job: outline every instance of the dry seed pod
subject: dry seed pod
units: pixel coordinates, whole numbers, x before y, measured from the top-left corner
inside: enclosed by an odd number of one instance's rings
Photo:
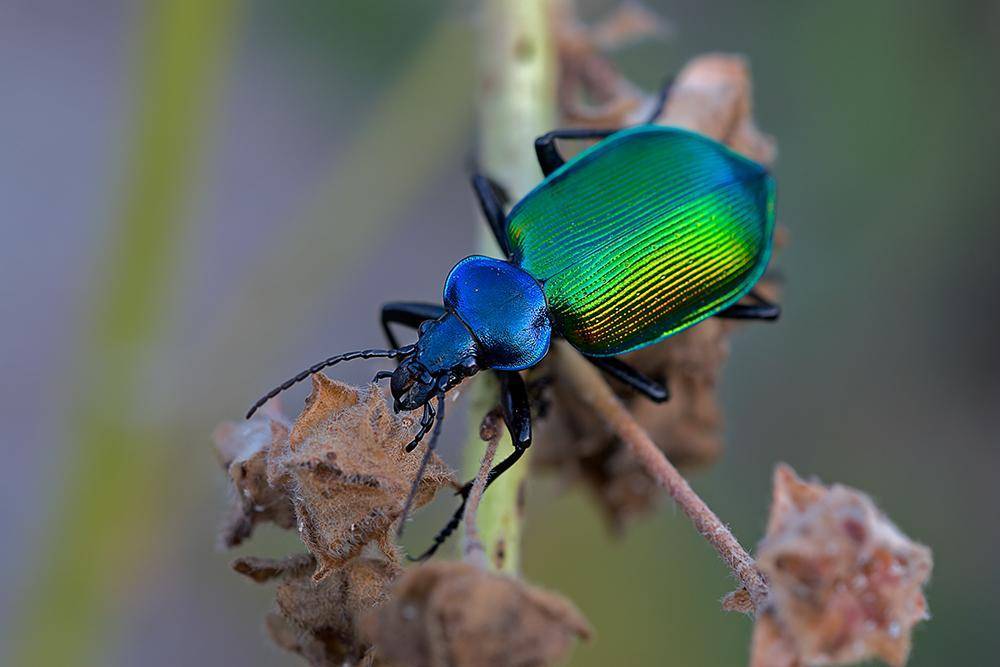
[[[283,528],[292,528],[295,524],[294,509],[290,500],[279,490],[269,485],[267,477],[267,455],[276,443],[288,439],[288,429],[277,408],[270,406],[250,420],[220,423],[213,434],[216,450],[221,464],[226,470],[235,490],[235,498],[232,511],[221,532],[221,542],[228,548],[234,547],[250,536],[255,525],[261,522],[270,521]]]
[[[391,583],[401,573],[398,565],[381,559],[359,558],[352,560],[320,582],[314,581],[311,575],[316,562],[308,553],[283,559],[241,558],[234,562],[233,569],[260,583],[275,580],[279,582],[276,592],[277,610],[269,613],[266,619],[266,626],[273,641],[284,649],[300,654],[313,666],[322,667],[361,664],[372,657],[369,644],[359,635],[358,628],[361,619],[386,601]]]
[[[412,439],[413,420],[398,416],[391,409],[376,385],[358,389],[318,374],[313,376],[313,387],[304,409],[295,422],[288,437],[270,452],[268,463],[268,477],[272,485],[285,489],[294,502],[301,538],[318,562],[315,577],[319,579],[358,554],[369,541],[377,543],[389,559],[396,559],[396,554],[389,533],[400,512],[420,462],[421,452],[407,453],[403,447]],[[414,508],[426,504],[442,486],[456,486],[454,475],[435,454],[429,463],[414,502]]]
[[[369,618],[367,625],[380,664],[402,667],[430,667],[440,665],[455,667],[527,667],[553,664],[566,656],[576,638],[589,638],[591,632],[585,619],[569,601],[553,593],[533,588],[518,580],[461,562],[431,562],[406,571],[393,588],[391,599]]]
[[[827,486],[799,479],[791,468],[781,464],[775,471],[772,509],[767,534],[758,549],[757,562],[770,584],[769,609],[759,620],[754,640],[754,666],[772,665],[783,655],[787,665],[792,658],[809,665],[846,664],[878,657],[891,665],[904,665],[910,651],[912,626],[927,617],[927,606],[922,589],[931,574],[932,561],[930,549],[907,538],[863,493],[840,485]]]

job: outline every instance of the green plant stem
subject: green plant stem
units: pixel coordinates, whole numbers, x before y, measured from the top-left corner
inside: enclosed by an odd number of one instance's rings
[[[515,200],[526,194],[539,180],[541,175],[533,150],[534,138],[553,128],[556,117],[556,55],[551,32],[548,2],[544,0],[485,0],[480,18],[480,73],[477,93],[480,143],[479,164],[480,169],[504,186]],[[498,570],[516,574],[520,565],[521,518],[520,511],[521,486],[528,467],[526,457],[491,486],[479,505],[478,526],[488,561]],[[464,468],[472,475],[478,469],[484,445],[479,436],[479,417],[492,409],[497,400],[497,383],[481,378],[472,387],[472,409]],[[479,250],[489,254],[497,253],[496,245],[481,221],[476,220],[481,230]],[[509,436],[505,432],[497,452],[497,461],[513,452]]]
[[[163,324],[169,316],[169,287],[185,231],[186,208],[195,187],[207,112],[218,98],[218,78],[228,52],[237,12],[231,0],[158,0],[145,10],[135,81],[135,105],[120,208],[108,238],[100,276],[93,287],[92,326],[76,357],[82,361],[68,385],[72,406],[63,485],[54,492],[54,508],[28,598],[21,613],[9,664],[38,666],[101,663],[99,652],[109,616],[116,614],[120,594],[129,592],[156,539],[158,504],[164,504],[162,463],[166,446],[154,426],[157,417],[149,407],[151,359],[157,354]]]

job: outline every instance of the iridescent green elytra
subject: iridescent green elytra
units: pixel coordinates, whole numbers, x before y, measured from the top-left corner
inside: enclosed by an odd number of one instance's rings
[[[747,293],[761,276],[769,260],[774,220],[774,182],[764,167],[703,136],[676,128],[648,125],[620,131],[568,161],[517,204],[507,218],[507,232],[516,263],[541,282],[557,332],[586,355],[611,356],[656,343],[726,308]]]

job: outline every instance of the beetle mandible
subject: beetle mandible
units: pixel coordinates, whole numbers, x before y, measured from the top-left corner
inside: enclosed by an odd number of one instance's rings
[[[395,371],[379,371],[374,380],[389,379],[395,411],[423,410],[418,431],[406,449],[411,452],[433,427],[423,461],[425,465],[435,445],[444,413],[443,395],[464,379],[486,369],[496,374],[500,383],[500,406],[515,450],[488,473],[487,486],[511,467],[532,443],[529,395],[520,372],[537,364],[546,356],[553,337],[562,337],[598,368],[656,402],[668,400],[668,390],[616,356],[657,343],[709,317],[776,320],[781,309],[751,290],[769,264],[774,223],[775,186],[765,167],[700,134],[653,124],[666,101],[666,88],[648,123],[622,130],[569,129],[552,131],[536,139],[535,150],[545,179],[506,213],[507,196],[500,186],[479,173],[471,178],[475,195],[505,259],[474,255],[461,260],[449,273],[443,289],[443,305],[395,302],[383,305],[380,320],[391,348],[362,350],[333,356],[305,370],[262,397],[249,411],[248,418],[267,400],[324,368],[356,358],[391,358],[399,361]],[[459,525],[471,482],[461,488],[462,504],[422,558],[429,557]],[[596,139],[601,140],[566,162],[557,149],[556,139]],[[400,347],[389,324],[417,328],[417,343]],[[413,493],[402,510],[405,519]],[[754,303],[737,303],[747,295]]]

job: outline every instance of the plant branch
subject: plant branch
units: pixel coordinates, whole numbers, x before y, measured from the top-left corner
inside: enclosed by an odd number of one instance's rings
[[[547,0],[484,0],[481,17],[479,86],[477,91],[480,147],[478,168],[501,184],[515,201],[524,196],[541,179],[533,149],[534,138],[553,128],[556,117],[556,59]],[[519,569],[521,485],[528,469],[527,460],[523,460],[491,485],[480,506],[477,519],[480,536],[489,561],[496,568],[513,574]],[[471,405],[474,415],[490,411],[497,403],[497,384],[481,377],[473,384]],[[464,467],[470,475],[479,468],[481,447],[478,427],[470,428],[465,449],[467,458]],[[496,254],[496,245],[480,219],[476,221],[481,233],[478,250],[487,254]],[[498,446],[498,456],[506,456],[512,449],[509,436],[504,432]]]
[[[465,532],[463,554],[465,560],[480,566],[486,566],[485,550],[479,536],[477,525],[477,516],[479,505],[485,490],[487,480],[503,431],[499,415],[495,409],[487,414],[480,426],[480,438],[488,443],[481,462],[480,467],[469,495],[464,516],[465,524]]]
[[[571,385],[578,392],[579,398],[591,406],[628,448],[660,486],[664,488],[714,549],[747,591],[756,609],[760,609],[768,595],[768,585],[756,566],[754,560],[720,519],[696,493],[632,416],[594,366],[588,363],[575,350],[560,342],[553,354],[560,378]]]

